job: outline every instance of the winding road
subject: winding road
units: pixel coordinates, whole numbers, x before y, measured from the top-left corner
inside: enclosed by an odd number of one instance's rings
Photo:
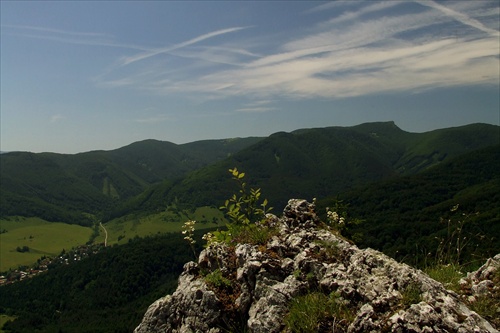
[[[98,222],[100,223],[100,227],[102,227],[105,233],[105,239],[104,244],[106,248],[107,245],[108,233],[106,229],[102,223],[103,222]]]

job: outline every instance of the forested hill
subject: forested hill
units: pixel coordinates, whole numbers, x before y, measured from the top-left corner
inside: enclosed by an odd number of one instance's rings
[[[318,210],[323,213],[327,207],[340,198],[348,208],[350,217],[365,220],[362,224],[350,226],[349,235],[356,238],[358,245],[377,249],[399,260],[403,260],[412,265],[422,266],[425,261],[429,262],[435,259],[440,242],[457,245],[457,241],[466,241],[458,259],[467,262],[486,259],[500,253],[500,144],[464,154],[417,174],[379,182],[360,187],[344,193],[338,197],[322,198],[318,201]],[[451,211],[454,206],[456,211]]]
[[[60,221],[71,223],[88,224],[89,222],[83,213],[99,214],[110,206],[140,193],[153,184],[167,179],[172,180],[235,153],[245,147],[258,142],[260,137],[200,141],[181,145],[153,140],[140,141],[112,151],[95,151],[71,155],[50,153],[13,152],[2,154],[0,158],[0,216],[16,215],[41,217],[50,221]]]
[[[90,225],[89,215],[111,218],[134,212],[146,213],[160,210],[173,201],[192,207],[208,205],[219,206],[234,190],[226,171],[235,166],[251,175],[252,186],[259,187],[277,209],[281,209],[290,197],[320,198],[333,195],[367,183],[417,173],[461,154],[499,143],[499,126],[476,124],[421,133],[409,133],[398,128],[393,121],[347,127],[332,127],[300,130],[289,133],[279,132],[265,138],[252,138],[200,141],[182,145],[152,140],[141,141],[113,151],[96,151],[72,155],[45,153],[38,154],[17,152],[2,154],[0,158],[0,216],[37,216],[49,221],[59,221]]]
[[[411,133],[403,131],[392,122],[382,123],[369,123],[351,127],[333,127],[313,129],[304,129],[290,133],[276,133],[224,160],[191,173],[186,177],[174,184],[162,184],[145,192],[143,196],[130,203],[128,209],[138,211],[153,210],[174,200],[194,206],[213,205],[217,206],[233,193],[234,187],[226,171],[234,166],[252,176],[250,185],[260,189],[279,211],[290,197],[310,198],[331,196],[368,183],[418,173],[462,154],[499,143],[499,126],[477,124],[422,133]]]
[[[178,277],[184,264],[194,257],[181,233],[177,233],[145,238],[137,238],[121,246],[108,247],[96,254],[70,265],[63,264],[53,267],[49,271],[18,283],[2,286],[0,301],[0,314],[12,311],[16,314],[16,320],[7,324],[3,329],[8,332],[121,332],[131,332],[140,321],[148,305],[158,298],[175,291]],[[201,236],[197,232],[196,239],[201,244]],[[201,251],[201,245],[196,250]]]

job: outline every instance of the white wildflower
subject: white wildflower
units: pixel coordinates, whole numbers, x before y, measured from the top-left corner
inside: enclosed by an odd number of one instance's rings
[[[195,226],[196,221],[186,221],[182,227],[182,234],[187,236],[183,238],[187,241],[192,245],[193,244],[197,242],[193,239],[195,229],[194,224]]]

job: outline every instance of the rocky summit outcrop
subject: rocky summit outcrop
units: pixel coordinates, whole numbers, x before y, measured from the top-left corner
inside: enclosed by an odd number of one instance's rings
[[[330,332],[498,332],[488,321],[467,307],[458,295],[420,271],[398,262],[375,250],[358,248],[338,235],[320,222],[316,214],[314,205],[304,200],[291,199],[281,218],[269,214],[266,228],[272,231],[263,242],[212,245],[203,250],[196,263],[191,261],[185,265],[175,292],[156,301],[148,309],[140,325],[135,329],[135,333],[156,332],[289,332],[293,330],[291,307],[310,295],[323,295],[332,311],[320,310],[323,314],[311,331]],[[471,275],[461,283],[473,290],[482,290],[486,293],[492,289],[490,276],[493,271],[490,265],[475,275]]]

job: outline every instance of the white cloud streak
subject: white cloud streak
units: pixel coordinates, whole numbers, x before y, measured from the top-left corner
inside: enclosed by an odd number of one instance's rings
[[[278,110],[276,107],[269,105],[273,103],[272,102],[271,100],[257,100],[253,102],[248,104],[241,108],[235,110],[236,112],[251,113],[261,113]]]
[[[143,51],[151,50],[151,49],[137,45],[120,43],[114,41],[111,35],[102,33],[82,32],[67,31],[45,27],[28,26],[18,25],[2,25],[2,28],[7,28],[7,30],[3,29],[1,34],[30,38],[54,41],[64,43],[75,44],[79,45],[100,46],[118,48],[133,49]]]
[[[118,79],[110,80],[111,85],[123,82],[130,86],[160,94],[172,94],[201,95],[207,98],[224,98],[236,96],[250,96],[258,99],[283,98],[336,98],[397,91],[416,91],[437,87],[485,84],[499,85],[499,32],[487,26],[477,19],[477,13],[481,13],[480,17],[491,17],[499,8],[486,2],[460,3],[452,4],[448,7],[432,2],[405,2],[390,1],[371,3],[356,10],[357,6],[341,2],[313,8],[307,15],[324,14],[329,10],[346,9],[342,13],[306,29],[307,34],[277,41],[274,51],[264,54],[241,47],[242,41],[220,45],[212,41],[210,46],[194,46],[199,42],[221,35],[239,31],[242,27],[229,28],[208,33],[175,45],[122,58],[122,64],[126,65],[164,53],[193,61],[181,70],[175,66],[176,72],[163,75],[145,75],[144,69],[133,75],[127,74]],[[266,112],[274,109],[266,105],[247,105],[235,111],[242,112]],[[164,59],[155,59],[157,65],[169,67]]]
[[[52,33],[62,35],[76,36],[91,37],[112,37],[108,34],[100,33],[86,32],[82,32],[68,31],[46,27],[35,26],[25,25],[11,25],[7,24],[1,26],[4,28],[9,28],[28,31],[36,31],[46,33]]]
[[[421,0],[416,1],[421,5],[430,7],[436,9],[462,23],[466,25],[470,26],[487,33],[494,37],[499,37],[500,35],[499,31],[489,28],[484,25],[479,21],[464,14],[430,0],[423,1]]]
[[[195,44],[204,40],[243,29],[246,27],[232,27],[234,28],[229,28],[215,31],[205,34],[199,36],[175,45],[168,47],[153,50],[142,53],[134,56],[126,57],[122,60],[122,65],[126,65],[142,60],[155,56],[162,53],[167,53],[179,49],[183,48],[190,45]]]

